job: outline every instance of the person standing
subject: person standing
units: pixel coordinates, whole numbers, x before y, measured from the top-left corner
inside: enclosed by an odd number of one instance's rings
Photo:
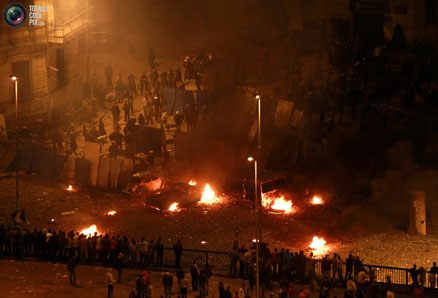
[[[219,284],[218,288],[219,292],[219,298],[224,298],[224,293],[225,291],[223,282],[221,281]]]
[[[143,276],[141,274],[137,277],[136,281],[136,285],[137,297],[135,298],[144,298],[145,286],[145,284]]]
[[[157,242],[156,245],[156,256],[157,254],[156,262],[155,266],[158,267],[162,267],[163,265],[163,261],[164,247],[161,241],[161,237],[159,237]]]
[[[412,268],[408,270],[410,271],[409,272],[411,276],[412,282],[413,280],[413,285],[417,287],[419,286],[418,278],[418,274],[419,274],[415,264],[414,264]]]
[[[190,267],[190,271],[192,282],[192,287],[193,291],[197,291],[198,289],[198,281],[199,271],[198,267],[196,263],[196,260],[193,260],[193,264]]]
[[[69,271],[69,276],[70,284],[74,286],[77,284],[75,271],[76,265],[76,260],[75,256],[73,256],[68,260],[67,267]]]
[[[124,114],[124,121],[127,122],[128,122],[128,121],[130,117],[130,105],[127,99],[124,102],[123,106]]]
[[[207,279],[207,275],[205,271],[206,270],[201,270],[200,275],[199,273],[198,281],[200,298],[205,298],[207,294],[207,290],[208,284]]]
[[[176,244],[174,244],[173,248],[175,256],[175,267],[178,268],[180,267],[182,253],[183,251],[183,247],[180,239],[179,238]]]
[[[346,270],[345,279],[346,281],[350,279],[352,277],[353,269],[354,259],[350,253],[349,256],[346,260]]]
[[[105,69],[105,73],[107,84],[108,87],[112,86],[112,80],[113,70],[111,65],[109,63]]]
[[[120,110],[117,104],[113,104],[111,111],[112,111],[113,123],[114,126],[118,125],[118,123],[120,116]]]
[[[188,284],[188,280],[184,277],[180,280],[179,281],[179,285],[181,298],[187,298],[187,289],[189,285]]]
[[[114,283],[116,282],[113,278],[112,272],[111,269],[109,269],[106,274],[106,280],[108,288],[108,298],[109,298],[113,297],[114,287]]]
[[[116,260],[116,267],[118,274],[118,279],[117,281],[120,285],[122,282],[122,278],[124,263],[124,255],[121,253],[119,253]]]
[[[176,126],[176,131],[179,132],[181,131],[181,124],[183,120],[183,116],[181,115],[180,111],[177,111],[175,117],[174,115],[174,119]]]
[[[171,298],[172,291],[173,279],[169,272],[166,272],[163,277],[162,280],[162,282],[164,290],[165,298]]]
[[[429,279],[430,286],[431,288],[435,288],[437,279],[438,271],[438,267],[436,266],[436,262],[433,262],[433,266],[430,268]]]

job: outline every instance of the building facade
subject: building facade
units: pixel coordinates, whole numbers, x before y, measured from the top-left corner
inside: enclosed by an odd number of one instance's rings
[[[48,0],[28,0],[19,2],[28,10],[30,5],[40,5],[49,9],[41,14],[44,25],[29,25],[29,22],[18,27],[12,27],[2,21],[0,25],[0,115],[4,113],[8,127],[12,127],[15,115],[14,87],[10,77],[14,73],[18,78],[19,117],[21,121],[40,118],[50,121],[52,112],[65,106],[75,97],[81,96],[83,82],[89,77],[89,48],[88,33],[93,23],[89,18],[91,7],[87,0],[72,0],[68,1]],[[0,0],[2,12],[10,1]]]

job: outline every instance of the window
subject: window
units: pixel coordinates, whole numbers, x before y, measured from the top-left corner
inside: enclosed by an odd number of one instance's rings
[[[20,101],[27,100],[31,99],[32,95],[31,95],[30,72],[30,70],[29,61],[22,61],[18,62],[12,63],[12,73],[18,77],[18,97]]]
[[[426,5],[425,9],[426,17],[426,24],[436,24],[437,14],[437,0],[426,0]]]

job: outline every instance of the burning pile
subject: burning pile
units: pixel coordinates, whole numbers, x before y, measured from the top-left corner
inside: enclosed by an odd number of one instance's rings
[[[194,181],[193,179],[189,181],[188,184],[194,186],[198,185],[197,184],[196,181]]]
[[[117,212],[113,210],[114,211],[110,211],[106,214],[109,215],[111,216],[116,214]]]
[[[99,235],[99,231],[98,233],[96,225],[91,225],[91,226],[87,228],[82,230],[80,233],[81,234],[83,234],[87,236],[87,237],[91,237],[92,236],[97,232]]]
[[[311,204],[316,205],[320,205],[324,203],[322,199],[323,198],[321,198],[317,196],[313,196],[312,201],[311,199]]]
[[[270,192],[272,193],[266,193],[262,194],[262,206],[267,209],[269,210],[278,211],[276,212],[281,211],[287,214],[290,213],[294,212],[292,201],[289,201],[284,198],[284,196],[279,196],[278,194],[274,193]]]
[[[312,250],[314,255],[317,256],[318,256],[322,255],[328,252],[328,247],[326,246],[326,242],[323,238],[323,237],[320,238],[316,236],[314,236],[312,240],[312,242],[309,246]]]
[[[172,212],[176,212],[180,211],[180,209],[178,205],[180,205],[176,202],[172,204],[171,205],[168,210]]]
[[[203,194],[200,201],[199,200],[199,204],[211,205],[219,203],[222,201],[221,198],[217,197],[215,193],[212,189],[209,184],[206,184],[205,188],[204,189]]]

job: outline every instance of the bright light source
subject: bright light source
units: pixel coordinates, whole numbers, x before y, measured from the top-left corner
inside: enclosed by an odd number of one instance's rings
[[[250,156],[250,158],[249,156],[247,160],[250,162],[254,161],[254,158]]]
[[[204,244],[202,245],[207,244],[207,242],[203,240],[202,242],[201,240],[201,244]]]
[[[118,212],[114,211],[110,211],[106,214],[108,215],[112,215],[111,216],[116,214]]]
[[[16,81],[18,78],[14,75],[13,74],[10,78],[12,79],[10,80]]]
[[[260,95],[258,94],[257,94],[253,96],[257,99],[260,99]]]

